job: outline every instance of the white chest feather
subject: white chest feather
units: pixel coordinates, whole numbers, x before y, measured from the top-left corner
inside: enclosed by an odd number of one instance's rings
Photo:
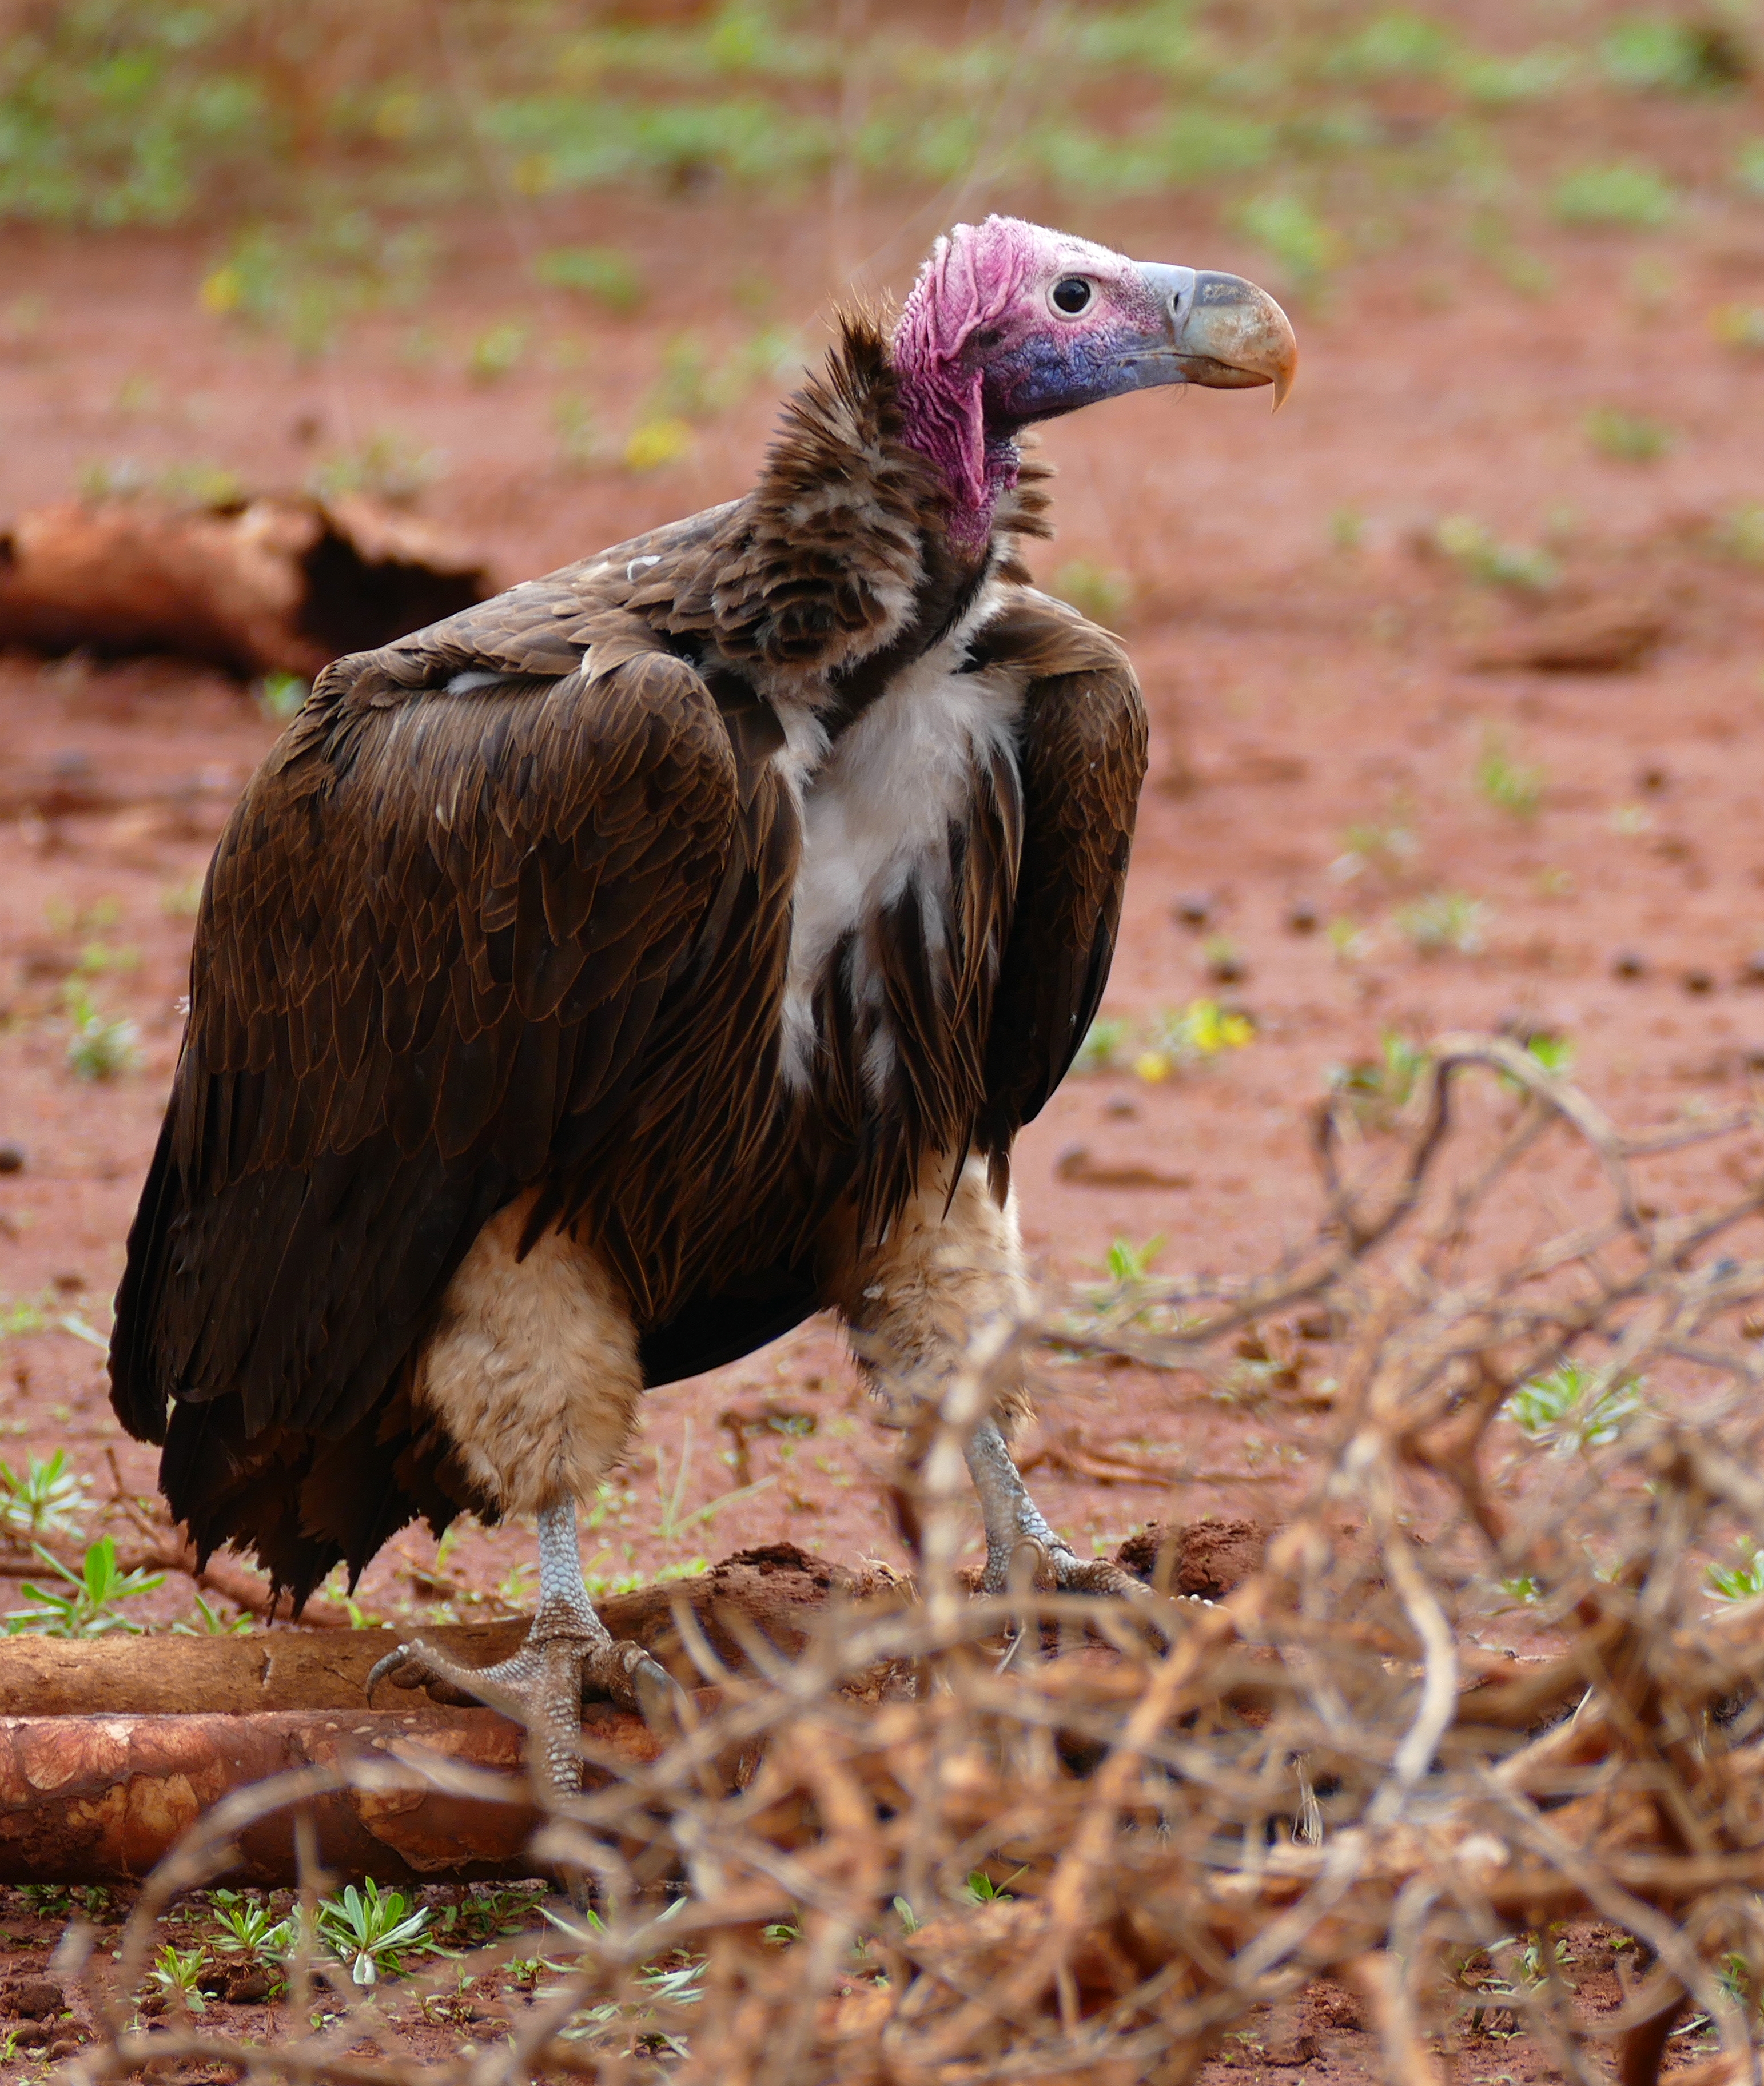
[[[798,790],[804,838],[795,894],[783,1027],[784,1077],[795,1086],[811,1079],[818,1045],[813,999],[829,962],[847,935],[854,937],[854,995],[859,1007],[876,1007],[884,998],[863,928],[900,899],[912,879],[920,883],[927,939],[940,937],[951,875],[948,833],[969,815],[975,777],[1011,746],[1023,697],[1022,678],[1007,669],[961,672],[966,641],[958,632],[897,676],[816,764],[816,747],[787,747],[777,759]]]

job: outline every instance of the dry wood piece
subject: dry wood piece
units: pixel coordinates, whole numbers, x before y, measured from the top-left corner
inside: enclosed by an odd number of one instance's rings
[[[519,1766],[522,1733],[491,1710],[441,1710],[426,1705],[418,1711],[63,1718],[0,1717],[0,1882],[118,1883],[144,1876],[200,1817],[229,1793],[296,1769],[369,1759],[384,1764],[425,1755],[461,1765],[511,1773]],[[511,1781],[505,1802],[432,1788],[351,1786],[321,1792],[309,1805],[322,1863],[339,1875],[426,1880],[524,1877],[543,1871],[525,1851],[538,1818],[524,1801],[524,1782]],[[237,1837],[238,1859],[224,1872],[232,1880],[274,1887],[296,1880],[294,1821],[285,1813],[265,1819]],[[660,1745],[640,1718],[600,1704],[586,1714],[584,1738],[591,1752],[635,1765],[656,1756]],[[607,1769],[588,1769],[589,1787],[612,1779]]]
[[[1527,669],[1564,672],[1615,672],[1638,666],[1666,637],[1669,625],[1665,614],[1647,603],[1606,600],[1548,614],[1479,648],[1469,662],[1483,670]]]
[[[217,507],[182,505],[146,497],[66,504],[27,513],[0,537],[0,644],[56,653],[81,649],[109,657],[163,652],[200,659],[245,675],[283,670],[309,676],[340,654],[379,645],[484,598],[492,585],[486,565],[426,522],[356,496],[324,504],[303,496],[275,495]]]
[[[228,1638],[134,1637],[67,1641],[34,1636],[0,1639],[0,1707],[15,1716],[81,1718],[130,1712],[158,1715],[258,1715],[266,1712],[365,1709],[368,1673],[399,1637],[387,1629],[277,1628]],[[896,1598],[885,1571],[854,1573],[785,1543],[745,1551],[725,1560],[701,1578],[607,1597],[599,1610],[616,1637],[641,1642],[667,1660],[675,1656],[676,1604],[692,1611],[716,1656],[733,1667],[746,1662],[739,1634],[755,1629],[786,1656],[801,1649],[805,1618],[837,1599],[870,1606]],[[484,1624],[412,1627],[400,1634],[421,1637],[471,1665],[487,1665],[515,1651],[530,1620],[525,1616]],[[381,1707],[410,1699],[393,1688],[377,1699]]]

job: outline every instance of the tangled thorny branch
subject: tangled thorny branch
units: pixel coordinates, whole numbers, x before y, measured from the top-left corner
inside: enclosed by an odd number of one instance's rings
[[[1479,1948],[1532,1939],[1535,1969],[1503,1997],[1566,2080],[1652,2080],[1672,2024],[1696,2009],[1720,2048],[1694,2071],[1705,2081],[1759,2080],[1757,1973],[1764,1969],[1764,1639],[1757,1601],[1712,1601],[1706,1573],[1764,1519],[1758,1456],[1764,1258],[1742,1258],[1764,1200],[1753,1110],[1634,1139],[1511,1043],[1447,1037],[1396,1128],[1357,1139],[1340,1106],[1319,1118],[1325,1213],[1310,1245],[1256,1280],[1127,1284],[1106,1302],[977,1337],[964,1373],[928,1398],[901,1467],[922,1536],[917,1590],[893,1606],[829,1615],[790,1660],[749,1628],[739,1669],[718,1658],[688,1611],[681,1639],[712,1696],[649,1765],[611,1760],[607,1786],[553,1807],[534,1854],[566,1881],[537,1989],[502,2040],[420,2058],[402,2026],[531,1937],[364,1993],[315,1948],[294,1955],[279,2037],[248,2044],[174,2013],[143,2028],[131,2006],[170,1899],[219,1875],[243,1822],[351,1778],[366,1801],[423,1785],[494,1803],[528,1792],[437,1759],[315,1771],[242,1792],[211,1812],[152,1879],[125,1933],[120,1960],[83,1964],[102,2035],[76,2062],[94,2082],[164,2057],[224,2060],[254,2078],[492,2086],[540,2075],[783,2086],[1053,2080],[1106,2086],[1187,2080],[1252,2010],[1328,1973],[1356,1987],[1393,2082],[1440,2079],[1439,2036],[1472,2001],[1462,1969]],[[1214,1605],[1167,1596],[1103,1604],[1038,1587],[1031,1555],[1008,1594],[977,1599],[961,1575],[965,1442],[1004,1371],[1036,1355],[1111,1352],[1226,1386],[1245,1342],[1322,1309],[1334,1329],[1333,1437],[1321,1477],[1249,1580]],[[1640,1971],[1617,2011],[1587,2020],[1557,1967],[1553,1922],[1600,1918],[1634,1936]],[[1519,1455],[1510,1400],[1543,1380],[1562,1393]],[[1696,1191],[1668,1215],[1639,1176],[1663,1165]],[[1711,1177],[1753,1183],[1704,1207]]]

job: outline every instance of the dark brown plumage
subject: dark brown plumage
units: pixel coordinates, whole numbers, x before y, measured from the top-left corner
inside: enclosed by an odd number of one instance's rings
[[[189,1032],[130,1245],[113,1352],[116,1407],[132,1433],[164,1442],[164,1486],[202,1551],[239,1540],[300,1599],[340,1556],[355,1570],[411,1515],[495,1511],[411,1399],[407,1364],[484,1220],[530,1186],[540,1190],[530,1225],[584,1223],[629,1294],[650,1382],[697,1372],[777,1335],[820,1303],[816,1233],[842,1196],[873,1238],[899,1210],[928,1156],[979,1144],[1003,1192],[1012,1138],[1058,1083],[1093,1015],[1106,975],[1146,742],[1137,687],[1116,641],[1023,586],[1008,538],[1042,527],[1040,475],[1030,469],[999,526],[1007,602],[976,633],[968,667],[1012,667],[1029,682],[1019,753],[975,777],[975,815],[952,840],[954,900],[942,948],[928,951],[914,884],[872,924],[900,1058],[884,1100],[865,1091],[863,1054],[875,1022],[835,962],[816,1002],[830,1045],[818,1092],[793,1093],[778,1078],[779,1023],[801,821],[772,759],[785,735],[767,696],[776,678],[826,670],[839,732],[973,600],[984,570],[944,540],[935,473],[900,442],[893,374],[878,331],[850,323],[825,381],[804,392],[752,496],[641,538],[331,670],[247,790],[217,849],[197,934]],[[812,532],[792,518],[812,498]]]

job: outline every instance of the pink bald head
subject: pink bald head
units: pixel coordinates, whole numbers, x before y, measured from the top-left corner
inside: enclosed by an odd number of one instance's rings
[[[999,495],[1014,483],[1019,460],[1014,439],[1025,426],[1132,390],[1191,381],[1218,389],[1274,383],[1276,402],[1289,381],[1295,354],[1289,324],[1267,294],[1233,276],[1199,274],[1191,268],[1138,263],[1093,242],[1017,219],[991,216],[979,226],[958,225],[937,243],[905,304],[893,343],[906,441],[940,467],[949,488],[948,528],[952,539],[974,551],[985,545]]]

